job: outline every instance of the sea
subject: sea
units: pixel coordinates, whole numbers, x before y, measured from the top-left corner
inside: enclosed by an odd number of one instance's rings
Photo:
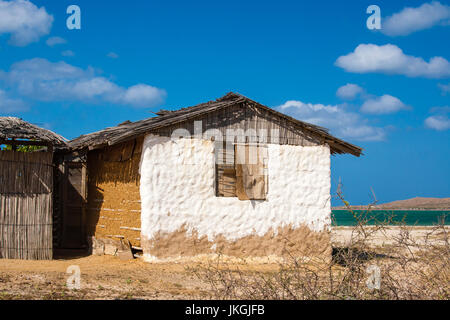
[[[441,224],[450,225],[450,210],[372,210],[368,212],[367,210],[353,210],[353,214],[348,210],[332,210],[332,225],[337,226],[353,226],[358,224],[358,220],[363,222],[368,225],[384,224],[393,225],[422,226],[432,226]]]

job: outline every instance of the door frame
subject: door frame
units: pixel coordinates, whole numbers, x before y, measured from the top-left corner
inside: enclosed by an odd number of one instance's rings
[[[79,249],[86,248],[88,244],[86,236],[86,223],[87,189],[87,166],[86,162],[64,161],[62,167],[63,171],[62,196],[62,232],[61,247],[67,249]],[[76,247],[68,246],[68,241],[66,231],[66,224],[68,213],[69,212],[68,207],[74,207],[73,205],[71,206],[68,199],[68,189],[70,185],[69,173],[71,168],[77,168],[75,167],[81,168],[81,185],[80,192],[81,200],[80,213],[81,217],[80,240],[80,247]]]

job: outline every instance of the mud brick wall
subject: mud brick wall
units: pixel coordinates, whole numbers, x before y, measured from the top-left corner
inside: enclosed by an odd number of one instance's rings
[[[87,225],[88,236],[94,236],[98,239],[119,239],[121,235],[134,246],[140,247],[141,205],[139,187],[140,180],[139,169],[143,138],[140,138],[114,146],[92,151],[88,155],[88,188]]]

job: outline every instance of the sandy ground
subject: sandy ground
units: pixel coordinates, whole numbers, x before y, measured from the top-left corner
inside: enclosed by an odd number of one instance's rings
[[[139,259],[124,261],[112,256],[85,256],[85,257],[58,259],[51,261],[28,261],[0,259],[0,300],[5,299],[207,299],[211,297],[211,292],[208,284],[200,281],[187,268],[196,266],[198,262],[160,263],[146,263]],[[352,233],[353,227],[337,227],[332,229],[332,241],[334,247],[347,245]],[[392,244],[392,238],[400,235],[399,228],[387,228],[386,232],[374,234],[371,244],[376,247]],[[413,227],[410,234],[419,241],[442,241],[443,234],[435,233],[430,237],[426,237],[432,228],[422,227]],[[71,276],[67,272],[67,268],[74,265],[79,266],[81,273],[81,288],[77,290],[72,290],[66,286],[67,279]],[[264,272],[276,272],[278,268],[277,263],[254,263],[242,265],[241,269]]]
[[[88,256],[80,258],[67,260],[37,261],[0,260],[0,299],[183,299],[187,298],[194,299],[203,299],[208,297],[207,287],[185,271],[185,266],[180,264],[151,264],[143,262],[137,259],[129,261],[123,261],[116,257],[110,256]],[[66,273],[67,268],[72,265],[79,266],[81,273],[80,282],[81,286],[80,290],[71,290],[67,287],[66,283],[71,274]]]
[[[0,300],[5,299],[210,299],[209,284],[200,282],[196,276],[186,268],[198,266],[198,262],[184,263],[147,263],[137,259],[122,262],[118,257],[108,256],[87,256],[82,258],[47,261],[29,261],[0,259]],[[67,279],[72,275],[66,272],[68,267],[73,265],[79,266],[81,273],[80,283],[82,287],[78,290],[71,290],[66,286]],[[243,266],[244,268],[264,272],[277,270],[277,264],[256,264]]]
[[[400,239],[408,239],[409,243],[415,243],[419,245],[440,245],[445,241],[446,233],[450,235],[450,226],[445,226],[444,228],[426,227],[409,227],[405,227],[401,228],[397,227],[385,227],[381,229],[375,230],[375,227],[365,227],[365,229],[369,235],[368,245],[374,248],[394,245],[399,242]],[[333,246],[337,246],[346,247],[357,235],[354,227],[332,227],[331,237]]]

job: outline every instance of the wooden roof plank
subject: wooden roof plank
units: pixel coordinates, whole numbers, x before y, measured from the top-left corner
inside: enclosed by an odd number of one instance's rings
[[[130,123],[125,123],[115,127],[108,128],[89,134],[81,136],[69,142],[71,147],[75,149],[90,148],[96,148],[105,144],[112,145],[129,140],[133,139],[139,136],[165,127],[174,125],[197,118],[222,109],[244,103],[248,106],[253,105],[278,117],[302,131],[307,135],[314,137],[321,137],[321,140],[326,141],[330,146],[332,153],[349,153],[359,157],[362,153],[362,149],[329,134],[327,129],[291,117],[241,95],[231,92],[215,101],[211,101],[194,106],[172,111],[164,110],[159,116]]]

